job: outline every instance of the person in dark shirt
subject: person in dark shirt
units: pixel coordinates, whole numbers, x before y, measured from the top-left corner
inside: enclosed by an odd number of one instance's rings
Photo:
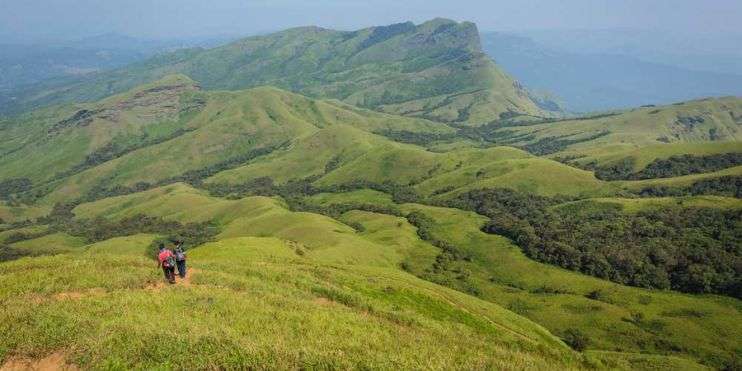
[[[180,278],[186,278],[186,255],[183,249],[183,241],[177,241],[174,253],[177,267]]]

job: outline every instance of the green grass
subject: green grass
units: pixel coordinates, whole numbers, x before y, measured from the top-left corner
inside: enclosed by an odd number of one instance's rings
[[[394,145],[385,139],[368,133],[393,128],[415,132],[447,133],[453,130],[446,125],[418,119],[400,117],[354,108],[335,102],[318,101],[277,89],[266,87],[236,92],[192,93],[184,76],[168,76],[163,80],[85,107],[91,110],[114,110],[120,117],[116,119],[96,118],[87,125],[67,129],[47,140],[43,132],[72,113],[66,113],[28,126],[27,130],[19,134],[28,137],[28,144],[4,159],[0,179],[23,177],[30,178],[38,191],[48,192],[43,202],[50,204],[80,197],[96,187],[131,186],[139,182],[155,183],[244,156],[256,150],[290,145],[297,148],[286,157],[270,156],[284,167],[283,179],[309,176],[323,171],[327,162],[337,155],[352,156],[365,148]],[[54,176],[82,164],[88,156],[113,143],[124,150],[112,159],[59,178]],[[204,101],[206,105],[198,112],[172,116],[188,106],[196,98]],[[257,174],[266,174],[272,171],[258,164],[246,170]],[[307,161],[290,156],[297,154],[304,155],[307,151],[318,152]],[[225,178],[242,179],[237,170],[234,175],[225,171]],[[133,99],[137,102],[143,101],[144,107],[126,105]],[[25,127],[19,123],[11,128]],[[22,139],[11,138],[14,143]],[[320,154],[318,148],[325,148]]]
[[[739,143],[742,139],[742,131],[739,126],[739,118],[742,114],[742,100],[734,97],[725,98],[696,100],[676,105],[640,108],[607,117],[579,120],[569,120],[529,126],[503,128],[501,132],[509,131],[519,135],[528,135],[523,139],[512,144],[519,145],[532,144],[540,140],[551,141],[563,139],[579,139],[607,131],[608,135],[585,141],[570,144],[551,156],[566,158],[574,157],[576,163],[584,164],[595,161],[602,166],[626,157],[635,158],[637,171],[656,158],[664,158],[685,153],[700,155],[742,151]],[[703,120],[687,125],[680,122],[680,118],[692,118]]]
[[[0,265],[0,273],[14,272],[0,292],[10,291],[6,300],[41,296],[42,308],[32,319],[57,318],[43,330],[29,325],[0,346],[5,353],[40,356],[63,347],[77,362],[92,366],[118,364],[122,367],[148,367],[158,357],[147,350],[162,334],[139,322],[155,321],[165,312],[192,318],[182,345],[194,349],[196,365],[251,365],[253,361],[285,368],[325,361],[338,367],[419,368],[450,368],[453,362],[471,367],[522,365],[515,368],[652,368],[695,367],[694,359],[717,365],[728,360],[742,331],[733,319],[739,316],[739,302],[730,298],[651,291],[621,286],[529,260],[507,239],[478,231],[485,219],[465,211],[404,204],[403,211],[421,210],[435,219],[434,234],[470,254],[472,262],[455,262],[455,268],[467,273],[464,281],[446,284],[461,289],[476,287],[479,299],[414,277],[424,276],[441,250],[418,238],[416,231],[404,218],[359,211],[346,212],[337,221],[321,215],[287,211],[281,200],[262,197],[228,200],[211,197],[186,185],[177,184],[148,191],[84,204],[73,210],[78,217],[103,217],[117,219],[141,213],[183,222],[214,221],[221,230],[218,241],[190,251],[189,256],[198,272],[191,287],[164,288],[171,300],[165,300],[145,289],[160,280],[152,262],[145,254],[154,236],[145,235],[108,240],[68,255],[24,259]],[[389,196],[375,191],[361,190],[342,194],[318,194],[309,200],[315,204],[389,202]],[[590,338],[589,350],[620,350],[620,355],[588,352],[585,358],[568,350],[552,334],[560,336],[569,328],[577,328]],[[99,259],[117,275],[121,264],[137,267],[108,283],[89,262]],[[90,337],[56,330],[67,321],[90,331]],[[80,291],[87,293],[75,301],[49,300],[49,295]],[[186,366],[183,354],[175,350],[167,359],[174,368]],[[216,337],[216,318],[227,318],[231,329]],[[60,271],[48,278],[36,271],[57,264]],[[585,297],[595,289],[604,293],[600,302]],[[311,334],[311,341],[298,345],[298,334]],[[89,318],[90,309],[107,313],[103,318]],[[527,347],[514,332],[530,334]],[[643,322],[631,323],[632,314],[642,312]],[[208,313],[204,308],[200,298],[212,298]],[[64,264],[78,264],[81,268],[66,272]],[[363,225],[361,233],[342,223]],[[343,348],[343,357],[325,350]],[[143,340],[123,343],[117,336]],[[220,346],[202,344],[206,337]],[[137,311],[115,309],[122,304]],[[110,325],[117,331],[101,332]],[[73,309],[77,315],[59,313]],[[20,309],[19,316],[31,316]],[[636,355],[640,351],[656,355]]]
[[[96,148],[147,132],[153,137],[166,136],[178,127],[191,130],[170,140],[134,150],[112,160],[44,186],[37,184],[37,190],[51,191],[41,202],[51,204],[77,198],[99,187],[132,186],[140,182],[155,183],[222,163],[259,149],[277,148],[271,153],[232,168],[217,168],[217,173],[206,180],[207,184],[240,183],[267,176],[279,183],[310,177],[319,177],[315,185],[330,186],[361,180],[410,184],[424,197],[448,198],[469,190],[497,186],[542,195],[563,195],[583,197],[615,196],[622,187],[633,189],[644,183],[602,182],[590,173],[509,147],[478,149],[463,145],[449,147],[443,152],[432,152],[416,145],[398,143],[373,133],[391,129],[425,133],[451,134],[453,128],[424,120],[399,117],[357,108],[335,101],[318,101],[274,88],[263,87],[245,91],[197,93],[207,103],[199,113],[173,118],[169,102],[175,99],[184,106],[194,97],[193,92],[155,93],[149,105],[123,109],[124,125],[118,123],[114,132],[106,129],[114,123],[101,119],[81,128],[68,130],[51,141],[31,142],[8,158],[8,166],[0,170],[0,177],[31,177],[35,181],[47,179],[58,172],[76,165]],[[706,108],[711,112],[703,125],[728,125],[729,129],[719,129],[717,133],[737,133],[728,118],[715,112],[735,100],[719,99],[660,109],[663,117],[643,109],[616,116],[589,120],[563,121],[541,125],[507,128],[535,135],[536,139],[568,134],[572,131],[585,135],[604,126],[616,133],[584,143],[575,144],[557,155],[581,155],[579,162],[591,161],[608,162],[628,156],[637,159],[639,167],[654,159],[680,153],[706,154],[733,151],[740,146],[735,142],[707,143],[700,133],[670,144],[659,144],[647,134],[666,127],[648,124],[655,116],[669,120],[671,115],[690,115]],[[141,93],[153,88],[190,86],[188,77],[176,75],[88,106],[107,109],[141,97]],[[38,121],[24,135],[38,135],[36,127],[47,128],[56,121]],[[23,156],[28,150],[35,154],[29,160]],[[718,173],[735,172],[734,167]],[[23,125],[10,125],[11,131]]]
[[[716,365],[730,360],[738,351],[738,339],[742,331],[739,325],[739,300],[724,297],[687,295],[668,291],[653,291],[623,286],[533,261],[527,258],[519,248],[503,237],[482,233],[479,229],[486,219],[471,213],[451,209],[412,205],[407,205],[406,210],[419,210],[435,219],[434,237],[450,242],[472,256],[472,263],[458,262],[453,268],[470,273],[465,281],[452,284],[476,288],[481,298],[497,303],[541,324],[556,334],[563,334],[568,328],[577,328],[591,338],[589,349],[620,350],[624,352],[642,352],[688,356]],[[597,290],[605,294],[601,301],[589,299],[585,295]],[[643,313],[643,322],[636,324],[631,322],[632,313]]]
[[[385,193],[368,189],[361,189],[361,190],[339,193],[320,193],[307,198],[307,201],[312,204],[321,205],[326,205],[346,203],[355,204],[371,204],[383,206],[393,206],[394,204],[391,196]]]
[[[434,237],[453,243],[472,257],[472,262],[456,261],[453,268],[466,273],[466,279],[440,282],[461,290],[476,289],[479,297],[520,314],[549,329],[553,334],[561,335],[570,328],[577,328],[590,338],[590,350],[617,350],[630,353],[644,352],[689,357],[715,365],[727,362],[736,351],[735,339],[742,335],[742,330],[733,319],[739,316],[739,301],[727,297],[690,295],[664,291],[655,291],[623,286],[530,260],[506,238],[483,233],[479,229],[487,219],[469,212],[417,205],[403,205],[404,212],[419,210],[435,219]],[[340,221],[364,226],[362,232],[357,232],[346,225],[316,214],[289,212],[278,200],[262,197],[250,197],[239,200],[226,200],[210,197],[181,184],[156,190],[84,204],[75,209],[77,216],[92,217],[97,215],[116,218],[142,213],[183,221],[214,220],[223,228],[219,240],[243,236],[274,237],[290,241],[293,251],[284,251],[274,259],[308,259],[317,263],[348,266],[355,270],[370,266],[393,270],[401,266],[417,276],[425,276],[441,250],[419,239],[414,228],[403,218],[354,210],[342,215]],[[371,202],[388,203],[390,197],[375,191],[362,190],[338,194],[320,194],[308,199],[311,203],[322,205]],[[682,198],[684,205],[739,205],[736,200],[711,197]],[[605,199],[605,202],[623,202],[627,211],[673,201],[669,199],[637,200]],[[604,293],[601,300],[588,299],[586,295],[596,290]],[[635,313],[643,313],[643,322],[635,323],[630,320]],[[618,364],[628,365],[630,361],[624,360]]]
[[[6,223],[18,222],[37,218],[45,215],[49,212],[49,207],[39,206],[31,206],[27,205],[17,206],[10,206],[4,203],[0,202],[0,218]]]
[[[48,257],[26,258],[0,265],[0,301],[15,303],[0,315],[0,327],[6,336],[0,339],[0,360],[16,357],[40,358],[55,351],[64,353],[69,361],[86,368],[285,368],[463,369],[570,369],[593,368],[632,369],[692,368],[698,366],[684,359],[619,353],[591,352],[584,356],[574,352],[540,326],[498,306],[419,279],[395,269],[327,264],[296,253],[296,244],[273,238],[245,238],[227,239],[190,250],[191,284],[166,286],[152,260],[143,253],[154,236],[140,235],[114,239],[90,246],[85,251]]]
[[[11,244],[12,247],[22,251],[27,251],[33,254],[39,254],[43,255],[50,254],[55,254],[73,251],[80,248],[86,244],[84,239],[68,235],[64,233],[55,233]]]
[[[615,194],[617,188],[611,184],[599,180],[590,172],[574,168],[549,159],[537,158],[526,158],[492,162],[482,161],[478,163],[470,163],[455,171],[427,180],[416,187],[423,195],[431,195],[455,187],[452,191],[445,192],[435,197],[440,199],[454,197],[459,194],[472,190],[490,188],[508,188],[521,192],[549,196],[561,195],[586,197],[592,195],[606,195]]]
[[[95,103],[64,107],[63,109],[48,109],[14,118],[8,125],[0,128],[5,146],[13,149],[4,155],[0,179],[25,177],[30,179],[37,185],[54,179],[57,174],[71,170],[85,161],[87,156],[113,144],[122,150],[167,137],[183,126],[181,114],[186,108],[188,100],[181,98],[195,90],[194,82],[181,74],[166,77],[154,83],[137,87],[128,92],[113,96]],[[60,123],[72,117],[80,110],[92,111],[90,122],[79,120],[60,128]],[[8,147],[20,143],[18,147]]]
[[[358,180],[380,183],[414,184],[414,189],[423,197],[450,197],[469,190],[498,186],[543,195],[596,196],[614,195],[619,187],[596,179],[592,173],[574,168],[549,159],[535,157],[513,147],[495,147],[483,149],[465,148],[442,152],[430,152],[418,146],[392,142],[384,138],[349,128],[338,127],[322,130],[315,135],[299,139],[295,145],[278,151],[240,167],[220,173],[208,179],[206,184],[237,184],[262,177],[269,177],[278,183],[314,176],[320,177],[313,184],[322,187],[345,184]],[[325,165],[336,159],[335,167],[328,169]]]
[[[536,262],[528,258],[506,238],[482,233],[479,229],[487,219],[475,214],[458,210],[417,205],[404,205],[404,211],[419,210],[435,219],[434,237],[451,243],[472,257],[472,262],[460,261],[454,262],[450,269],[456,272],[466,272],[463,277],[441,282],[464,291],[475,289],[480,298],[496,303],[547,327],[552,333],[561,334],[571,328],[577,328],[590,339],[589,349],[616,350],[632,353],[674,354],[680,357],[692,357],[717,366],[736,354],[738,346],[736,339],[742,331],[742,327],[730,324],[729,319],[739,317],[739,301],[731,298],[682,294],[669,291],[655,291],[623,286],[563,269]],[[404,255],[403,264],[408,271],[420,276],[426,276],[437,255],[437,249],[419,240],[414,229],[404,219],[391,216],[357,211],[353,211],[342,215],[341,220],[362,224],[366,228],[362,235],[378,243],[392,244],[413,253]],[[582,201],[577,203],[621,202],[626,212],[682,201],[684,206],[741,207],[737,199],[703,196],[677,199],[601,199]],[[332,197],[323,197],[324,204],[345,203],[358,196],[354,194],[337,194]],[[590,299],[586,296],[594,291],[602,292],[600,300]],[[635,324],[631,319],[634,313],[642,313],[643,320]],[[629,365],[625,359],[618,364]]]
[[[684,294],[628,287],[529,260],[509,239],[480,231],[487,218],[466,211],[413,204],[395,205],[391,195],[366,189],[340,193],[319,193],[303,199],[309,206],[372,204],[431,216],[433,239],[448,243],[464,257],[450,260],[403,217],[353,210],[336,217],[292,211],[280,197],[218,198],[184,183],[172,183],[142,192],[80,204],[74,210],[76,218],[117,220],[141,214],[182,222],[211,222],[219,230],[214,241],[188,251],[194,274],[191,283],[168,287],[148,254],[152,241],[163,236],[139,235],[116,238],[91,245],[62,232],[13,243],[12,247],[36,256],[0,264],[0,316],[0,362],[15,356],[38,358],[60,350],[83,368],[212,368],[537,369],[691,369],[727,366],[739,358],[742,323],[740,301],[729,297]],[[687,186],[700,179],[742,174],[741,167],[668,179],[610,182],[598,181],[592,173],[553,160],[573,155],[575,163],[604,165],[630,157],[638,170],[655,159],[680,154],[702,155],[740,151],[742,100],[734,98],[703,100],[673,106],[643,108],[607,117],[502,128],[525,136],[515,146],[587,137],[608,129],[609,134],[569,145],[545,158],[511,147],[478,148],[482,144],[459,138],[425,147],[393,141],[377,133],[392,131],[450,135],[454,128],[425,118],[464,125],[491,122],[506,110],[541,113],[493,63],[478,56],[471,25],[438,20],[419,25],[374,45],[362,45],[378,28],[349,33],[307,28],[248,39],[208,51],[184,51],[109,74],[112,90],[125,92],[97,102],[43,109],[0,121],[0,180],[27,176],[44,197],[38,205],[14,207],[0,204],[3,225],[47,215],[53,203],[73,201],[99,187],[131,186],[139,182],[156,183],[210,167],[206,184],[237,184],[268,176],[278,184],[311,177],[315,186],[328,188],[360,180],[409,186],[426,202],[444,201],[476,188],[504,188],[545,196],[569,196],[576,200],[556,207],[587,208],[618,204],[627,214],[673,205],[741,209],[740,199],[708,196],[633,199],[619,197],[652,185]],[[65,96],[52,94],[37,101],[94,100],[106,94],[96,78]],[[409,40],[443,27],[443,36],[424,53],[400,54]],[[81,109],[104,110],[90,122],[52,134],[48,130]],[[82,161],[112,143],[122,146],[114,159],[80,169]],[[269,84],[327,100],[309,98],[272,87],[255,87],[248,90],[195,92],[195,81],[173,72],[186,72],[207,89],[234,89]],[[577,353],[558,340],[577,330],[588,339],[586,352]],[[441,65],[439,57],[453,50],[475,55],[465,66]],[[49,227],[36,225],[0,232],[0,244],[17,232],[42,235]],[[156,325],[176,321],[184,335],[174,338]],[[271,152],[227,166],[223,162],[269,147]],[[252,58],[227,67],[248,48]],[[55,178],[55,174],[78,167],[78,173]],[[164,79],[126,91],[139,82]],[[307,80],[307,70],[324,72]],[[343,63],[326,56],[346,55]]]
[[[69,360],[86,368],[348,368],[409,369],[496,368],[541,369],[585,368],[584,360],[539,326],[492,304],[429,283],[395,270],[324,265],[296,255],[291,245],[273,238],[240,238],[211,243],[190,251],[193,278],[190,286],[161,287],[152,285],[161,280],[153,262],[131,246],[144,247],[152,237],[141,235],[90,246],[90,252],[20,260],[0,265],[0,300],[15,304],[0,314],[0,327],[5,335],[0,341],[0,359],[16,356],[39,357],[62,350]],[[163,328],[160,324],[177,324]]]
[[[87,218],[101,216],[113,219],[120,219],[138,214],[143,214],[183,222],[213,221],[221,230],[218,239],[248,236],[265,237],[269,236],[297,242],[304,253],[326,263],[361,264],[391,267],[397,266],[401,258],[393,247],[374,243],[362,238],[349,226],[326,216],[310,213],[291,212],[278,200],[265,197],[250,197],[239,200],[225,200],[208,196],[202,192],[181,184],[174,185],[137,194],[107,199],[78,206],[74,211],[78,217]]]
[[[49,227],[45,225],[32,225],[30,226],[10,229],[0,232],[0,243],[5,243],[8,238],[12,235],[20,233],[26,235],[30,235],[37,234],[46,233]]]

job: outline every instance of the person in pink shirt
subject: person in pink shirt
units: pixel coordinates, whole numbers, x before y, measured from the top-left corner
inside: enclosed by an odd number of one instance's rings
[[[171,284],[175,283],[175,256],[171,250],[165,248],[164,244],[161,243],[159,246],[159,252],[157,257],[158,263],[158,268],[162,267],[165,277]]]

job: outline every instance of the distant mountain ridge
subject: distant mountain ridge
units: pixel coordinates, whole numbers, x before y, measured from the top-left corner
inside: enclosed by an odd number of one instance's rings
[[[161,40],[152,40],[112,33],[108,33],[71,41],[50,41],[28,44],[0,43],[0,93],[13,97],[13,92],[24,86],[40,83],[50,79],[58,79],[56,83],[63,81],[73,81],[81,75],[107,71],[145,60],[159,53],[167,52],[187,47],[199,46],[218,45],[225,41],[225,38],[196,38]]]
[[[672,65],[644,60],[637,56],[620,51],[603,51],[583,50],[578,52],[564,47],[545,45],[537,40],[518,34],[495,32],[485,32],[482,36],[484,50],[499,64],[518,77],[526,87],[535,91],[544,90],[553,93],[562,100],[566,109],[575,112],[588,112],[628,108],[651,104],[667,104],[701,98],[733,95],[742,96],[742,76],[737,74],[694,70],[679,64]],[[579,46],[580,39],[575,38],[575,43]]]
[[[314,27],[295,28],[263,36],[249,37],[224,46],[211,49],[186,49],[163,55],[119,69],[73,80],[45,82],[10,96],[0,96],[0,112],[10,113],[51,104],[97,100],[173,73],[182,73],[191,77],[207,90],[235,90],[265,85],[270,85],[313,97],[338,99],[350,104],[392,113],[462,124],[484,123],[497,119],[501,114],[515,115],[552,116],[553,105],[539,105],[523,87],[504,72],[482,52],[478,31],[473,23],[436,19],[417,25],[411,22],[351,31],[337,31]]]

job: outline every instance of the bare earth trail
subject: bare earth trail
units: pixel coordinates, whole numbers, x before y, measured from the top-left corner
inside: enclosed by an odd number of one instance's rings
[[[65,354],[61,352],[57,352],[41,359],[34,360],[26,358],[11,358],[0,367],[0,371],[75,371],[80,369],[77,366],[67,363]]]
[[[180,276],[176,274],[176,285],[180,285],[188,287],[191,286],[191,280],[194,273],[198,273],[200,271],[191,267],[187,268],[187,273],[185,278],[180,278]]]

